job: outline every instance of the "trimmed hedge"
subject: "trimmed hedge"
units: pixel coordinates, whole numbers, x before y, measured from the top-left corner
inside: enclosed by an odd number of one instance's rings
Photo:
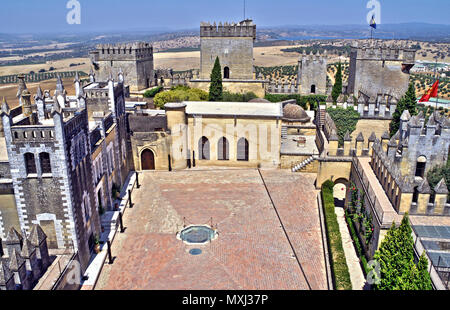
[[[161,86],[157,86],[159,87],[156,87],[145,92],[143,95],[145,98],[152,98],[156,96],[159,92],[163,91],[163,87]]]
[[[322,103],[325,103],[327,96],[321,95],[314,95],[304,96],[297,94],[266,94],[264,98],[269,101],[274,102],[279,102],[294,99],[296,100],[297,104],[306,110],[307,109],[307,105],[309,102],[311,110],[313,110],[317,109],[318,105]]]
[[[224,91],[223,94],[223,102],[249,102],[250,100],[258,98],[256,94],[252,92],[242,93],[233,93],[226,91]]]
[[[348,268],[342,243],[342,240],[335,210],[333,191],[334,183],[329,180],[323,184],[321,194],[322,192],[322,200],[324,205],[324,209],[326,226],[327,238],[330,249],[330,259],[334,283],[337,290],[352,290],[352,286]]]
[[[347,132],[351,135],[356,129],[357,124],[360,118],[360,114],[352,108],[350,106],[346,109],[338,107],[336,108],[327,108],[327,112],[334,122],[336,126],[338,132],[339,142],[339,146],[344,146],[344,138]]]

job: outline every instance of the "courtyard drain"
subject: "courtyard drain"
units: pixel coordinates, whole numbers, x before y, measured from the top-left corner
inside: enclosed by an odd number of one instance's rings
[[[201,249],[193,248],[195,249],[192,249],[188,252],[192,255],[199,255],[203,252],[202,251]]]
[[[212,229],[208,226],[204,225],[205,226],[191,226],[187,227],[177,234],[177,238],[183,241],[188,244],[203,244],[213,240],[217,238],[217,231]]]

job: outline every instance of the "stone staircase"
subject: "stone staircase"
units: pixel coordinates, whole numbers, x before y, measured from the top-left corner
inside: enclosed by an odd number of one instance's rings
[[[318,158],[319,157],[314,155],[310,157],[302,162],[297,164],[293,166],[292,171],[292,172],[296,172],[300,171],[307,166],[313,162],[318,159]]]

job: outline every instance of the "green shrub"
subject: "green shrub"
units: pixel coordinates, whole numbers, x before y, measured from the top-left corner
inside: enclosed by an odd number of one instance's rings
[[[208,93],[202,90],[193,88],[192,89],[186,86],[176,86],[172,90],[158,93],[154,98],[154,102],[155,106],[162,109],[166,103],[171,102],[194,101],[208,101]]]
[[[163,88],[164,87],[160,86],[155,88],[145,91],[147,92],[144,92],[143,96],[146,98],[152,98],[156,96],[156,94],[160,93],[163,89]]]
[[[356,126],[360,117],[360,114],[352,108],[350,106],[346,109],[338,107],[336,108],[327,108],[327,112],[333,120],[336,126],[338,132],[337,132],[339,139],[339,146],[343,146],[344,142],[344,138],[347,132],[351,133],[350,134],[356,130]]]
[[[334,282],[336,290],[351,290],[352,286],[349,272],[342,243],[341,235],[339,230],[339,226],[335,212],[333,192],[334,183],[329,180],[322,185],[322,197],[324,208],[326,226],[327,238],[330,250],[330,258]]]

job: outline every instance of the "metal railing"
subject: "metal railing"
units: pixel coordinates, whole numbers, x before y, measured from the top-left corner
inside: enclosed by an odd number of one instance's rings
[[[439,261],[438,266],[434,266],[433,262],[429,254],[426,250],[420,238],[417,234],[415,230],[413,225],[411,225],[412,229],[412,234],[414,242],[414,249],[417,257],[420,257],[424,252],[428,261],[429,269],[428,271],[430,275],[434,289],[438,290],[442,290],[449,289],[449,282],[450,268],[447,268],[446,274],[447,278],[445,282],[445,272],[443,272],[443,266],[439,267]]]
[[[61,266],[60,261],[61,263],[61,259],[58,260],[58,265],[59,275],[55,282],[51,288],[51,290],[55,290],[62,289],[58,287],[61,285],[61,281],[65,278],[66,274],[73,269],[74,265],[74,261],[77,261],[78,256],[78,252],[73,252],[73,249],[66,249],[62,256],[66,256],[71,255],[71,256],[68,262],[63,266]]]

